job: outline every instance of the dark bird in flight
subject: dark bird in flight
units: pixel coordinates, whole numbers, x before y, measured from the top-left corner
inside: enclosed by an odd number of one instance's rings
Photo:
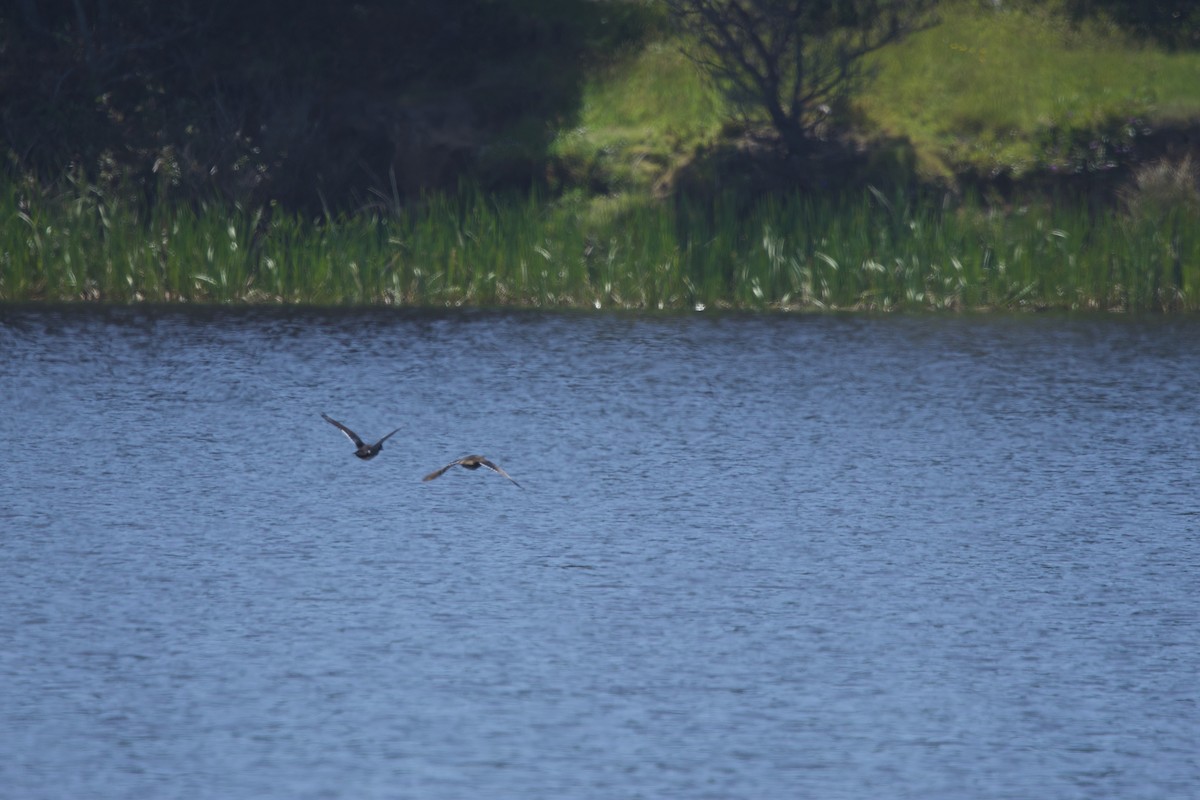
[[[385,441],[401,429],[397,428],[374,444],[367,444],[353,431],[341,423],[322,413],[323,419],[343,432],[353,443],[356,447],[354,455],[363,460],[369,460],[375,457],[381,450]]]
[[[475,470],[481,467],[485,467],[501,475],[520,487],[519,483],[500,467],[483,456],[479,455],[469,455],[458,459],[424,476],[423,481],[430,481],[439,477],[454,466],[461,466],[470,470]]]

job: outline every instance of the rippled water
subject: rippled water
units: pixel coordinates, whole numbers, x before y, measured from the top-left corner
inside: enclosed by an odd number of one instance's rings
[[[1184,798],[1200,785],[1200,320],[1042,317],[630,316],[464,313],[37,311],[0,308],[0,687],[0,796],[18,798]],[[419,479],[456,456],[479,452],[502,464],[525,489],[483,470]],[[373,439],[400,425],[377,459],[362,463],[322,411]]]

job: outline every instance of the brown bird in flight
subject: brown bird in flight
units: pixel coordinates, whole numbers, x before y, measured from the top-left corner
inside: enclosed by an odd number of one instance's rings
[[[423,481],[430,481],[439,477],[454,466],[461,466],[470,470],[475,470],[481,467],[485,467],[501,475],[520,487],[521,485],[500,467],[483,456],[479,455],[469,455],[458,459],[424,476]]]
[[[397,428],[374,444],[367,444],[353,431],[341,423],[322,413],[323,419],[338,428],[353,442],[356,447],[354,455],[363,460],[369,460],[375,457],[381,450],[385,441],[401,429]]]

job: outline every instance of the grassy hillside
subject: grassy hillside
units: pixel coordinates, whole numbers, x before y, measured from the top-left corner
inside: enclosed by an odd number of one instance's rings
[[[1052,4],[1017,10],[991,10],[972,3],[945,7],[941,25],[915,35],[877,58],[878,77],[857,103],[867,119],[887,133],[908,138],[925,163],[945,172],[1008,173],[1019,175],[1036,170],[1069,170],[1104,167],[1122,162],[1139,139],[1162,125],[1200,124],[1200,52],[1169,53],[1138,42],[1098,20],[1073,26]]]
[[[674,40],[658,40],[627,59],[614,64],[592,76],[585,85],[578,126],[557,133],[549,152],[565,166],[564,186],[579,185],[601,193],[629,191],[647,193],[672,166],[718,138],[728,114],[721,97],[704,80]]]
[[[957,176],[984,177],[1104,171],[1129,164],[1146,137],[1164,128],[1200,125],[1200,51],[1170,52],[1136,40],[1102,19],[1071,23],[1058,2],[999,9],[970,0],[943,4],[939,24],[877,54],[871,65],[873,78],[851,105],[849,121],[857,137],[905,143],[919,178],[953,182]],[[658,40],[635,57],[596,76],[585,85],[580,125],[559,134],[551,151],[594,184],[611,190],[646,191],[672,167],[718,146],[730,112],[682,53],[679,42]]]
[[[942,6],[942,23],[874,56],[875,80],[841,113],[828,142],[841,170],[797,190],[756,131],[761,121],[736,119],[662,26],[641,46],[602,59],[578,85],[579,103],[551,124],[542,113],[510,126],[490,159],[524,162],[546,176],[539,193],[499,195],[473,185],[408,203],[402,192],[382,193],[350,215],[213,201],[144,203],[133,193],[90,182],[76,173],[49,189],[28,177],[0,186],[0,301],[64,301],[556,306],[582,308],[743,308],[1200,310],[1200,136],[1166,137],[1165,131],[1200,131],[1200,53],[1156,48],[1097,20],[1077,25],[1037,4],[1002,10],[966,0]],[[1021,180],[1034,187],[1017,204],[999,188]]]

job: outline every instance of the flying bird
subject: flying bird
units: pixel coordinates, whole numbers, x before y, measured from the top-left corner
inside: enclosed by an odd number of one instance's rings
[[[483,456],[479,455],[469,455],[458,459],[424,476],[423,481],[430,481],[439,477],[454,466],[461,466],[470,470],[475,470],[481,467],[485,467],[501,475],[520,487],[519,483],[500,467]]]
[[[397,428],[374,444],[367,444],[353,431],[341,423],[322,413],[322,418],[339,429],[353,442],[356,447],[354,455],[363,460],[369,460],[375,457],[381,450],[385,441],[401,429]]]

